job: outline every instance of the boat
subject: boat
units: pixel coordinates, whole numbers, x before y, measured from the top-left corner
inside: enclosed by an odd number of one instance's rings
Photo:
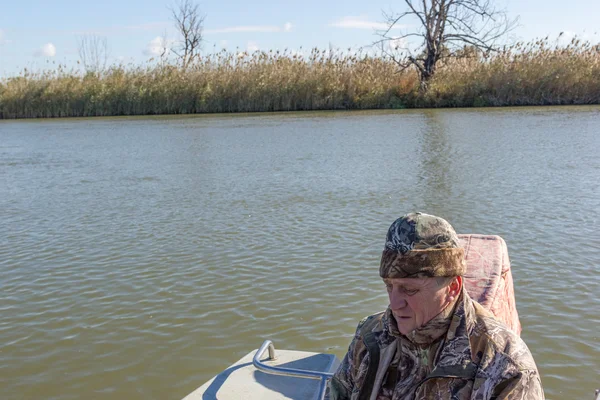
[[[340,360],[333,354],[275,349],[273,342],[266,339],[259,348],[252,351],[185,397],[184,400],[210,400],[214,399],[227,400],[239,399],[250,400],[269,400],[292,399],[297,400],[324,399],[328,381],[339,366]],[[467,272],[463,277],[464,286],[471,297],[489,310],[519,336],[521,327],[516,308],[512,276],[506,243],[500,236],[494,235],[460,234],[459,238],[464,249],[467,266]]]
[[[341,362],[336,356],[331,354],[286,350],[275,351],[274,344],[269,340],[265,340],[259,349],[252,351],[222,372],[185,397],[184,400],[231,399],[258,400],[301,399],[324,399],[327,383]],[[263,357],[268,350],[267,358]]]

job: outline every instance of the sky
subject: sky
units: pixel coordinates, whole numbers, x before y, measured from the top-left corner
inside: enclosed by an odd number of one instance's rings
[[[77,0],[30,0],[26,1],[8,0],[2,3],[0,15],[0,79],[17,75],[25,69],[38,71],[63,65],[69,68],[78,68],[78,43],[82,38],[94,36],[106,40],[110,63],[141,64],[156,56],[162,49],[161,43],[177,40],[169,8],[178,4],[172,0],[106,0],[93,2]],[[224,49],[232,52],[276,49],[302,52],[314,47],[322,48],[356,49],[372,44],[377,38],[375,33],[384,23],[383,12],[399,12],[404,10],[405,4],[403,0],[338,1],[314,0],[290,1],[260,0],[251,1],[231,0],[206,0],[197,2],[205,18],[203,52],[208,53]],[[576,35],[594,43],[600,42],[600,27],[598,23],[600,12],[600,1],[596,0],[498,0],[496,4],[507,11],[508,17],[519,18],[519,24],[507,40],[528,40],[549,36],[554,41],[562,31],[561,41],[566,42]]]

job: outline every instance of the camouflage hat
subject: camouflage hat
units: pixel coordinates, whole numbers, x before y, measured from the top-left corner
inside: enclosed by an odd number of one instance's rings
[[[393,222],[388,231],[380,265],[380,277],[385,278],[411,278],[445,276],[462,276],[466,271],[466,264],[464,254],[464,250],[460,245],[458,237],[450,224],[442,218],[417,212],[405,215]]]

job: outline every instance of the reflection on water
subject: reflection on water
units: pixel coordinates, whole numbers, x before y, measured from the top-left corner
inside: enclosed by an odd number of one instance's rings
[[[428,109],[424,113],[424,128],[419,138],[419,152],[421,156],[421,162],[417,167],[416,172],[422,187],[422,202],[424,209],[431,210],[430,214],[449,216],[450,211],[448,199],[452,198],[452,182],[457,179],[454,169],[456,164],[461,162],[461,155],[456,153],[448,136],[447,128],[441,115]]]
[[[379,112],[270,114],[250,116],[57,120],[0,123],[0,381],[3,399],[42,398],[180,398],[270,337],[277,347],[344,354],[358,320],[385,307],[387,297],[376,272],[388,223],[405,212],[419,210],[444,216],[460,231],[502,235],[508,243],[524,337],[538,364],[548,398],[589,398],[598,384],[600,350],[598,333],[600,237],[597,233],[600,209],[599,107]]]

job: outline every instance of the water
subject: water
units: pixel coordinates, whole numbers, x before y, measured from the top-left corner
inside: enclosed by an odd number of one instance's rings
[[[405,212],[418,210],[446,217],[458,231],[502,235],[508,243],[523,334],[539,366],[547,398],[592,398],[594,389],[600,386],[599,279],[600,250],[600,107],[274,114],[210,117],[84,119],[0,122],[0,398],[5,399],[47,398],[179,399],[269,338],[280,348],[344,354],[359,319],[386,306],[386,293],[378,277],[379,258],[388,224]]]

